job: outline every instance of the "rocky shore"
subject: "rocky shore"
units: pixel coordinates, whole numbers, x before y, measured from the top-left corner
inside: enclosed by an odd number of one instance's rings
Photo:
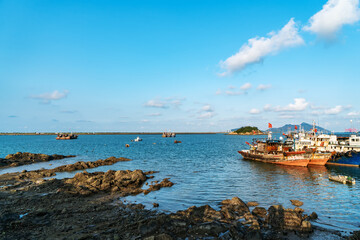
[[[54,154],[52,155],[40,154],[36,154],[27,152],[21,153],[23,152],[18,152],[14,154],[10,154],[5,157],[5,159],[0,158],[0,168],[13,167],[24,165],[26,165],[39,162],[45,162],[54,160],[58,160],[66,158],[75,157],[75,155],[71,155],[67,156]]]
[[[60,167],[50,170],[41,170],[0,175],[0,239],[7,239],[162,239],[276,239],[302,239],[317,234],[310,221],[317,217],[316,213],[306,215],[301,207],[302,202],[293,200],[294,209],[287,209],[279,205],[271,206],[267,209],[254,202],[245,203],[240,198],[236,197],[222,201],[218,211],[208,205],[198,207],[194,206],[182,211],[169,214],[154,211],[158,204],[154,202],[154,210],[146,210],[142,204],[126,204],[121,200],[124,196],[140,194],[147,194],[165,187],[170,187],[174,185],[167,177],[161,181],[146,182],[157,172],[144,172],[140,170],[113,171],[89,173],[85,171],[77,173],[73,178],[44,180],[43,177],[54,176],[55,172],[80,170],[103,165],[115,164],[123,159],[112,157],[107,159],[84,163],[80,162]]]

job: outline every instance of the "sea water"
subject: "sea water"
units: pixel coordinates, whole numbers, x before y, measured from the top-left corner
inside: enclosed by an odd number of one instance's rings
[[[55,140],[55,136],[44,135],[26,136],[0,136],[0,158],[4,158],[8,154],[18,152],[26,152],[52,154],[73,155],[77,157],[0,170],[0,174],[11,172],[44,168],[51,168],[80,161],[92,161],[112,156],[131,158],[130,162],[119,162],[110,166],[104,166],[86,170],[89,172],[113,170],[140,169],[144,171],[159,171],[151,181],[168,178],[176,184],[172,187],[152,192],[147,195],[142,194],[125,198],[131,202],[142,203],[151,208],[153,202],[159,203],[159,211],[172,212],[185,209],[193,205],[198,206],[207,204],[218,210],[220,201],[237,196],[246,202],[251,201],[257,201],[261,207],[267,208],[272,205],[281,204],[288,208],[292,207],[290,199],[304,201],[303,209],[309,214],[314,211],[319,217],[314,224],[329,228],[348,232],[360,229],[360,168],[327,166],[293,167],[276,165],[243,160],[241,155],[236,151],[249,148],[244,142],[251,142],[254,136],[244,136],[217,134],[199,134],[197,135],[178,135],[174,138],[163,138],[159,135],[141,135],[142,142],[131,142],[137,135],[80,135],[77,140]],[[328,180],[328,174],[353,176],[357,181],[357,185],[346,185]],[[75,172],[70,173],[58,173],[56,178],[73,177]],[[174,145],[175,139],[183,142]],[[126,149],[125,144],[131,146]]]

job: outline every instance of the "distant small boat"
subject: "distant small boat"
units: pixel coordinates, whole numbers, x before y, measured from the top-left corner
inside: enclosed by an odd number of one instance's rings
[[[138,136],[135,140],[134,138],[134,142],[138,142],[143,140]]]
[[[181,141],[175,140],[174,143],[181,143]]]
[[[163,132],[162,137],[176,137],[176,133],[170,132]]]
[[[66,133],[60,133],[58,134],[57,135],[56,140],[68,140],[77,139],[78,137],[79,136],[71,133],[70,134]]]

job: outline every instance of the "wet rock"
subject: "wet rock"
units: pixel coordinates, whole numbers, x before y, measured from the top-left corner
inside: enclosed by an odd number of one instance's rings
[[[348,239],[351,240],[359,240],[360,238],[360,231],[354,231],[351,236],[350,235]]]
[[[223,211],[226,209],[236,212],[240,215],[250,212],[249,208],[248,207],[241,199],[237,197],[233,197],[232,199],[227,199],[222,201],[221,204],[222,204],[221,209]]]
[[[311,223],[307,221],[303,221],[303,217],[302,214],[292,209],[285,209],[280,205],[274,205],[269,208],[268,211],[267,221],[272,227],[281,231],[285,231],[294,230],[301,232],[308,232],[312,231]]]
[[[303,202],[298,200],[290,200],[292,204],[293,205],[297,207],[299,207],[303,205]]]
[[[212,208],[208,205],[206,205],[199,207],[193,206],[184,211],[178,211],[177,214],[185,217],[191,221],[194,222],[210,222],[215,220],[219,220],[221,219],[221,215],[220,212],[217,211]]]
[[[119,191],[130,194],[134,193],[138,193],[142,191],[140,188],[147,179],[146,175],[140,170],[128,171],[130,170],[122,171],[118,171],[110,170],[106,172],[100,172],[90,173],[86,172],[78,173],[72,178],[63,180],[66,185],[63,190],[66,192],[85,195],[102,191],[102,192]]]
[[[153,207],[159,207],[159,204],[157,203],[153,203]]]
[[[151,236],[143,239],[146,240],[173,240],[173,239],[170,235],[163,233],[155,236]]]
[[[39,154],[26,152],[22,153],[23,152],[18,152],[14,154],[10,154],[5,157],[5,159],[0,159],[0,167],[11,167],[25,165],[39,162],[43,162],[62,159],[71,157],[75,157],[74,155],[70,155],[68,156],[53,154],[54,155]]]
[[[318,217],[317,213],[313,212],[308,216],[308,220],[316,220]]]
[[[295,207],[294,211],[301,214],[304,212],[304,209],[297,207]]]
[[[151,182],[156,184],[151,184],[148,189],[144,190],[144,193],[145,195],[151,192],[151,191],[155,191],[159,190],[164,187],[170,187],[174,185],[174,183],[173,183],[168,179],[170,178],[167,178],[163,179],[159,184],[158,181],[155,181]]]
[[[267,214],[267,210],[265,208],[261,207],[255,207],[253,211],[252,212],[253,214],[261,218],[265,218]]]
[[[101,159],[93,162],[82,162],[84,161],[77,162],[73,164],[70,164],[58,167],[53,169],[54,172],[65,172],[65,171],[69,172],[78,170],[82,170],[91,168],[100,167],[98,166],[112,165],[118,162],[123,161],[131,161],[131,159],[126,158],[122,158],[110,157],[109,158],[102,160]]]
[[[245,225],[248,225],[249,229],[254,230],[258,230],[260,229],[260,225],[257,219],[254,215],[249,212],[244,214],[244,217],[246,221],[242,223]]]
[[[155,233],[158,228],[158,226],[157,221],[153,220],[149,222],[144,224],[139,225],[139,231],[141,235],[147,235]]]
[[[190,234],[194,235],[207,236],[211,236],[216,237],[221,233],[226,231],[227,230],[225,226],[224,225],[214,221],[215,222],[210,222],[198,224],[192,227],[189,231]]]
[[[259,205],[256,201],[251,201],[247,203],[247,206],[250,207],[255,207]]]
[[[247,240],[262,240],[262,236],[260,232],[261,231],[249,231],[251,232],[247,232],[244,239]]]

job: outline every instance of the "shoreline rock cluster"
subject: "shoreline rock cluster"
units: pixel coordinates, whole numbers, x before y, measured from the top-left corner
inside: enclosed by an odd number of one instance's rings
[[[26,165],[39,162],[45,162],[54,160],[58,160],[66,158],[75,157],[75,155],[67,155],[69,156],[53,154],[53,155],[40,154],[25,152],[18,152],[14,154],[9,154],[3,159],[0,158],[0,168],[13,167],[19,166]]]
[[[44,175],[65,171],[82,170],[103,165],[113,164],[124,159],[111,157],[107,159],[93,162],[79,162],[49,170],[41,170],[0,175],[0,186],[11,183],[11,186],[0,187],[0,234],[2,239],[57,239],[61,238],[80,239],[145,239],[149,240],[158,239],[167,240],[178,239],[286,239],[292,235],[300,238],[309,236],[314,230],[309,220],[316,218],[315,212],[308,217],[300,207],[303,202],[292,200],[295,209],[286,209],[279,205],[272,206],[267,209],[258,206],[256,202],[245,203],[237,197],[220,202],[220,209],[216,210],[208,205],[198,207],[194,206],[184,210],[168,214],[145,209],[142,204],[125,204],[121,201],[121,197],[129,195],[144,194],[159,190],[164,187],[170,187],[174,185],[167,177],[161,181],[153,181],[149,186],[146,181],[153,178],[154,171],[143,172],[142,170],[109,171],[89,173],[85,171],[77,173],[73,178],[43,180]],[[142,189],[143,185],[148,185],[148,189]],[[154,208],[160,205],[154,202]],[[250,207],[255,207],[251,212]]]
[[[16,172],[17,173],[7,173],[0,176],[0,181],[4,183],[3,185],[10,185],[14,183],[18,183],[16,185],[26,182],[30,183],[32,182],[39,181],[40,178],[51,177],[55,176],[57,172],[71,172],[79,170],[84,170],[101,166],[108,165],[112,165],[118,162],[127,161],[131,161],[131,159],[125,158],[119,157],[121,158],[112,157],[103,160],[101,159],[95,161],[85,162],[81,161],[71,164],[61,166],[51,169],[44,169],[29,171],[24,170],[20,173]]]

